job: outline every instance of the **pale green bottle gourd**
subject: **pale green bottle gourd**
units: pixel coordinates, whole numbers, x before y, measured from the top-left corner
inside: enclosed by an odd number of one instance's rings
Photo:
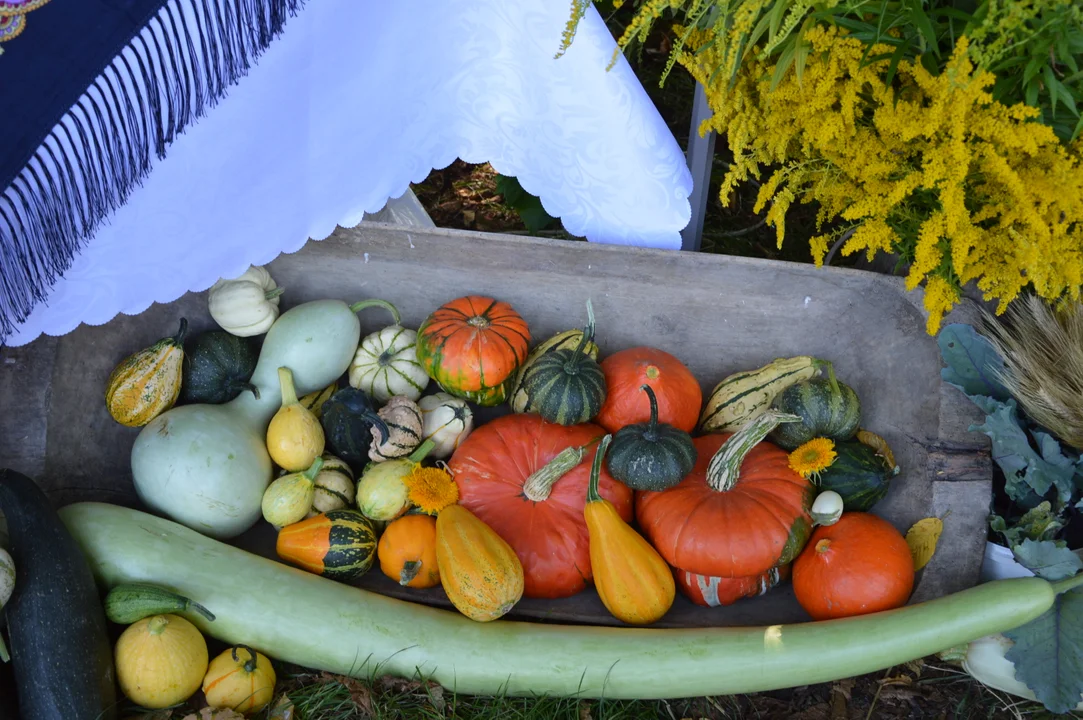
[[[130,458],[137,496],[151,509],[208,536],[223,539],[234,537],[249,529],[261,516],[261,498],[272,479],[273,467],[264,442],[267,427],[280,405],[278,367],[290,367],[299,396],[325,387],[345,373],[357,349],[361,327],[355,312],[364,302],[351,306],[339,300],[320,300],[301,304],[282,314],[268,331],[251,383],[260,389],[259,397],[245,392],[229,403],[218,405],[188,405],[170,409],[146,425],[136,439]]]

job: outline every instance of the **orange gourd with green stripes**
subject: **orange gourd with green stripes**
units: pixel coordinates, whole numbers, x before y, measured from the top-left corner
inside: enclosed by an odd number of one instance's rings
[[[506,399],[505,383],[525,360],[529,350],[530,334],[526,321],[507,303],[480,296],[467,296],[450,301],[433,312],[422,324],[418,331],[417,344],[417,357],[426,371],[445,391],[486,406],[497,405]]]
[[[279,532],[276,545],[276,552],[281,559],[316,574],[338,580],[350,580],[361,576],[371,568],[375,559],[377,545],[375,529],[371,521],[358,510],[350,509],[338,509],[283,527]]]
[[[497,619],[509,612],[524,594],[524,573],[521,563],[511,546],[479,518],[461,505],[451,505],[438,513],[436,525],[436,553],[441,583],[452,604],[467,617],[480,623]]]
[[[187,330],[187,320],[181,317],[179,331],[175,336],[161,339],[150,347],[130,355],[115,368],[107,381],[106,402],[109,413],[120,424],[131,427],[139,427],[147,424],[160,414],[173,407],[180,393],[184,358],[183,343]]]

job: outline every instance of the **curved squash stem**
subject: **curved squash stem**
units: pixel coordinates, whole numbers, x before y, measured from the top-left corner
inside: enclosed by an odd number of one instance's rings
[[[406,458],[411,462],[415,464],[421,463],[427,456],[435,446],[435,442],[431,439],[427,439]]]
[[[265,293],[265,300],[271,300],[282,295],[285,289],[284,287],[277,287]]]
[[[599,480],[603,459],[613,438],[610,433],[601,438],[599,447],[593,461],[588,485],[587,496],[587,503],[604,501],[599,492]]]
[[[724,492],[730,490],[736,483],[740,475],[740,468],[747,454],[772,431],[781,423],[798,422],[802,420],[799,416],[783,413],[772,409],[749,421],[725,441],[710,461],[707,471],[707,483],[714,490]]]
[[[299,403],[294,383],[292,371],[286,367],[280,367],[278,369],[282,398],[282,408]]]
[[[658,425],[658,406],[656,396],[652,388],[648,384],[643,384],[640,389],[647,393],[650,406],[650,412],[649,427],[642,437],[646,440],[651,441],[657,441],[658,437],[657,433]]]
[[[216,616],[204,606],[196,602],[186,598],[187,602],[187,607],[184,609],[192,611],[200,615],[210,622],[214,622],[216,620]]]
[[[259,390],[257,386],[250,382],[238,382],[234,384],[234,387],[240,387],[242,393],[245,389],[251,391],[255,399],[260,399],[260,394]]]
[[[579,363],[582,361],[586,346],[593,341],[595,334],[595,319],[590,298],[587,303],[588,320],[581,337],[580,341],[575,350],[564,366],[565,372],[569,374],[576,374]]]
[[[833,393],[837,396],[841,395],[841,391],[831,362],[827,361],[821,361],[826,368],[829,382],[832,388]]]
[[[397,308],[392,304],[384,300],[373,298],[366,300],[357,302],[350,306],[351,311],[356,312],[369,307],[381,307],[389,311],[392,315],[394,325],[401,325],[401,316]]]
[[[171,344],[178,347],[182,347],[187,334],[188,324],[186,318],[182,317],[180,320],[180,324],[178,332],[171,340]]]
[[[1066,579],[1051,583],[1053,589],[1056,594],[1061,594],[1082,586],[1083,586],[1083,573],[1080,573],[1072,577]]]
[[[523,487],[523,493],[526,498],[535,502],[542,502],[549,498],[553,485],[567,473],[579,465],[589,448],[598,442],[598,438],[584,445],[569,447],[556,455],[542,467],[532,473],[525,481]]]
[[[240,662],[237,652],[238,649],[242,649],[248,652],[250,657],[244,664],[244,671],[250,674],[254,672],[257,668],[257,654],[253,649],[246,645],[237,645],[232,648],[231,653],[234,662]]]

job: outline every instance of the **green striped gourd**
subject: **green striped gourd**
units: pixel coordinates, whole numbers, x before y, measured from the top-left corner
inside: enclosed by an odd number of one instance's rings
[[[647,393],[650,403],[650,419],[648,423],[639,423],[626,426],[614,434],[607,460],[607,467],[611,475],[632,489],[647,491],[663,491],[679,483],[694,467],[697,457],[697,451],[689,434],[668,424],[658,422],[658,409],[657,400],[652,388],[645,384],[641,389]]]
[[[735,432],[748,421],[766,411],[778,394],[793,384],[817,376],[829,363],[810,356],[800,356],[789,358],[779,358],[758,369],[740,372],[730,375],[717,384],[708,397],[697,427],[701,433],[723,432]]]
[[[800,416],[801,422],[781,424],[772,434],[772,441],[786,450],[792,450],[816,437],[824,437],[837,441],[847,440],[853,437],[859,425],[861,417],[860,401],[852,388],[836,379],[832,370],[829,366],[827,378],[815,378],[801,381],[783,390],[772,403],[772,408],[784,413]]]
[[[522,387],[522,380],[526,371],[535,364],[538,359],[547,353],[562,350],[576,350],[583,336],[583,331],[579,329],[573,329],[558,333],[541,343],[532,350],[523,364],[507,383],[507,390],[508,402],[513,412],[520,413],[529,412],[527,408],[530,398],[526,391]],[[584,349],[584,353],[594,360],[598,359],[600,348],[592,341],[588,341]]]
[[[829,467],[819,473],[819,487],[823,490],[833,490],[842,497],[845,512],[867,511],[887,494],[891,481],[900,471],[885,443],[877,436],[860,432],[858,438],[870,436],[879,440],[882,450],[861,440],[842,441],[835,444],[836,457]]]
[[[356,509],[339,509],[318,515],[286,527],[279,531],[275,550],[281,559],[313,573],[338,580],[351,580],[359,577],[370,569],[375,559],[377,544],[374,523]]]
[[[400,313],[394,305],[383,300],[371,299],[360,304],[383,307],[392,313],[393,324],[366,336],[361,342],[350,366],[348,375],[350,385],[364,391],[379,403],[385,403],[395,396],[403,396],[415,401],[419,399],[429,383],[430,379],[425,369],[418,359],[416,347],[417,331],[402,327]]]

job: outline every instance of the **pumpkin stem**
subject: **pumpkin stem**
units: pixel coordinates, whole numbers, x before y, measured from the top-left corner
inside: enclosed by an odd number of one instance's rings
[[[408,561],[404,562],[403,567],[400,573],[399,585],[405,586],[415,578],[420,572],[422,565],[422,561],[418,560],[414,561]]]
[[[781,423],[800,422],[803,418],[771,409],[763,414],[749,421],[725,441],[710,461],[707,471],[707,483],[712,489],[722,492],[729,491],[736,483],[740,475],[740,469],[746,455],[773,430]]]
[[[647,393],[650,406],[650,414],[649,427],[642,437],[649,441],[657,441],[658,437],[657,433],[658,425],[658,408],[656,396],[652,388],[648,384],[643,384],[640,389]]]
[[[1072,577],[1056,582],[1051,583],[1053,590],[1056,594],[1061,594],[1081,586],[1083,586],[1083,573],[1080,573]]]
[[[612,435],[608,434],[601,438],[599,447],[593,461],[588,485],[587,496],[587,502],[598,502],[603,500],[599,493],[599,480],[603,458],[607,451],[612,439]]]
[[[836,378],[832,363],[828,361],[821,361],[826,368],[829,382],[833,392],[837,396],[841,396],[841,391],[838,384],[837,378]]]
[[[179,330],[176,335],[172,338],[171,342],[174,346],[183,347],[183,343],[186,337],[188,328],[188,321],[183,316],[180,320]]]
[[[259,390],[257,386],[250,382],[236,382],[233,387],[240,387],[242,391],[247,390],[251,391],[254,396],[256,400],[260,399],[260,394]]]
[[[284,287],[277,287],[265,293],[265,300],[271,300],[278,297],[282,295],[285,289]]]
[[[523,487],[523,495],[535,503],[544,501],[549,497],[553,485],[567,473],[579,465],[588,450],[598,440],[596,439],[584,445],[569,447],[559,453],[543,466],[532,473],[525,481]]]
[[[231,650],[232,659],[236,662],[240,662],[237,651],[238,649],[242,649],[248,652],[250,657],[244,664],[244,671],[250,674],[254,672],[257,668],[257,654],[253,649],[245,645],[236,645]]]
[[[360,301],[350,306],[351,311],[356,313],[363,309],[376,306],[381,307],[389,311],[392,315],[394,325],[401,325],[401,316],[397,308],[392,304],[384,300],[374,298]]]
[[[324,463],[323,457],[317,457],[309,468],[301,473],[303,476],[311,482],[313,483]]]
[[[421,463],[427,456],[435,446],[435,442],[431,438],[426,440],[411,453],[407,458],[411,462],[415,464]]]
[[[588,343],[592,342],[595,335],[595,319],[590,299],[588,298],[586,305],[587,306],[588,320],[583,332],[579,343],[574,351],[564,366],[565,372],[569,374],[575,374],[582,359],[586,347]]]
[[[298,398],[296,392],[292,371],[287,367],[281,367],[277,370],[280,382],[282,398],[282,407],[298,404]]]

